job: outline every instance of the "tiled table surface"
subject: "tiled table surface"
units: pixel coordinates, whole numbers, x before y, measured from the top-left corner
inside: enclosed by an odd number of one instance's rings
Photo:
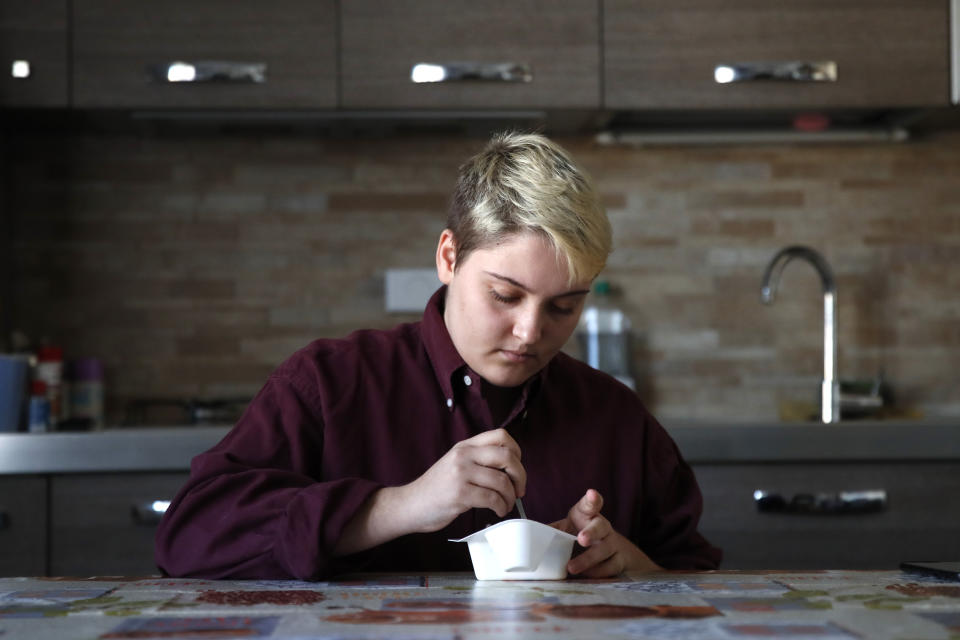
[[[151,577],[43,578],[0,578],[0,639],[41,640],[149,638],[246,638],[370,640],[379,638],[424,639],[486,638],[673,639],[777,637],[831,639],[868,638],[960,638],[960,583],[896,572],[823,571],[819,572],[748,572],[664,573],[595,581],[477,582],[471,574],[433,574],[425,576],[362,576],[330,582],[181,580]]]

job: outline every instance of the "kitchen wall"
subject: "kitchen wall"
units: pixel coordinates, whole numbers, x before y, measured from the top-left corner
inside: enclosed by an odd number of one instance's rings
[[[340,336],[357,327],[387,327],[418,315],[387,315],[383,309],[383,273],[389,267],[430,267],[457,165],[482,145],[484,138],[431,132],[351,137],[321,136],[303,132],[146,129],[134,131],[32,131],[8,140],[7,201],[12,246],[13,326],[63,345],[70,355],[98,355],[107,363],[108,409],[115,422],[129,397],[253,395],[279,361],[315,337]],[[780,296],[771,308],[759,303],[759,283],[765,264],[780,247],[801,242],[822,251],[838,277],[839,367],[843,377],[871,377],[882,371],[904,412],[960,416],[960,268],[960,135],[950,132],[902,145],[764,146],[640,149],[599,147],[590,136],[559,138],[597,179],[614,227],[616,248],[606,273],[634,324],[635,371],[643,398],[661,419],[775,419],[814,407],[822,368],[822,306],[819,281],[810,265],[793,262],[784,273]]]

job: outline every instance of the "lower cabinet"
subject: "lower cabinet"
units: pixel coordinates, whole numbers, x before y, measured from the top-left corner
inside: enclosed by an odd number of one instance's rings
[[[705,500],[700,530],[715,545],[725,549],[722,569],[895,569],[903,560],[955,560],[960,558],[960,462],[875,462],[695,464],[694,468]],[[755,494],[758,490],[766,493],[765,503],[784,508],[765,512],[758,509]],[[875,502],[857,500],[865,495],[876,497],[881,490],[887,496],[885,505],[879,508]],[[839,494],[858,492],[851,504],[838,501]]]
[[[154,501],[170,500],[188,478],[188,473],[50,475],[50,552],[48,573],[54,576],[129,575],[149,575],[158,573],[153,557],[154,536],[161,511],[154,508]]]
[[[46,574],[47,520],[47,479],[43,476],[0,476],[0,576],[40,576]]]
[[[724,463],[697,463],[693,464],[705,502],[700,529],[711,542],[724,550],[723,569],[894,569],[903,560],[955,560],[960,558],[960,461],[916,462],[830,462]],[[160,512],[154,509],[154,501],[170,500],[188,478],[188,472],[124,473],[0,476],[0,576],[36,576],[149,575],[158,573],[153,558],[154,535]],[[760,511],[754,495],[762,491],[780,510]],[[865,492],[868,496],[885,495],[884,506],[855,500]],[[843,493],[855,493],[850,505],[832,499]]]

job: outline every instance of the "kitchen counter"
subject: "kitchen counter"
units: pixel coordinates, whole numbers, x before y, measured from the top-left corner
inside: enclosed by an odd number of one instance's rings
[[[718,423],[674,421],[665,424],[690,464],[756,462],[902,460],[960,460],[960,423],[959,419],[932,421],[861,421],[827,425],[816,423],[730,422]],[[193,456],[213,446],[229,432],[228,426],[211,427],[171,427],[112,429],[88,433],[0,434],[0,474],[24,474],[187,470]]]

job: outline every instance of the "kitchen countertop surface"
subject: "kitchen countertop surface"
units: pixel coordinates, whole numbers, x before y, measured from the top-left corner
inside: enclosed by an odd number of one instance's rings
[[[477,581],[472,574],[354,576],[327,582],[173,579],[155,577],[103,578],[0,578],[0,635],[37,640],[234,637],[299,639],[312,638],[421,638],[431,640],[454,638],[637,638],[666,639],[786,637],[797,638],[948,638],[960,633],[960,583],[891,571],[726,572],[641,574],[604,580],[528,581]]]
[[[664,423],[686,458],[691,464],[808,461],[934,460],[960,460],[960,419],[953,420],[885,421],[857,421],[828,425],[817,423],[730,422],[717,423],[676,421]],[[166,427],[110,429],[94,432],[27,434],[0,434],[0,474],[147,471],[186,471],[192,457],[216,444],[230,430],[228,426],[212,427]]]

